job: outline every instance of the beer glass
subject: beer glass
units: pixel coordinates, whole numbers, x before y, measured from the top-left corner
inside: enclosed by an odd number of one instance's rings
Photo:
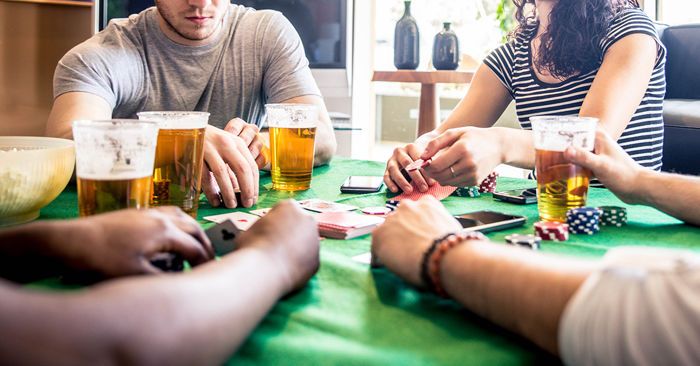
[[[310,188],[314,158],[316,128],[319,114],[317,107],[312,105],[288,104],[266,104],[266,119],[269,130],[270,139],[271,173],[272,182],[274,190],[291,191],[305,190]]]
[[[174,112],[145,112],[137,113],[140,120],[154,121],[158,123],[159,128],[153,173],[153,183],[151,201],[152,206],[174,205],[179,207],[189,215],[196,219],[198,209],[203,160],[203,151],[205,130],[208,123],[209,113],[205,112]]]
[[[570,145],[592,151],[594,147],[597,118],[557,116],[539,116],[530,118],[534,139],[534,145],[536,152],[536,166],[538,205],[540,220],[566,222],[566,213],[569,209],[585,206],[591,172],[583,167],[568,162],[564,157],[564,152]]]
[[[155,122],[132,120],[80,120],[73,122],[73,131],[76,153],[76,172],[78,187],[78,200],[80,216],[87,216],[127,208],[149,208],[153,167],[158,127]]]

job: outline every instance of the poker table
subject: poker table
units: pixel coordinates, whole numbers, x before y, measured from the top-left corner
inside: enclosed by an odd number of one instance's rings
[[[321,243],[321,268],[304,289],[280,301],[262,321],[246,342],[230,360],[230,364],[243,365],[277,364],[370,365],[482,364],[493,365],[542,364],[558,363],[557,359],[540,350],[525,340],[494,326],[462,308],[458,303],[415,289],[385,269],[371,269],[366,265],[354,261],[352,257],[369,251],[371,238],[367,235],[350,240],[324,239]],[[628,207],[629,224],[622,227],[603,227],[601,232],[593,236],[573,235],[568,242],[543,242],[540,251],[549,254],[594,258],[602,256],[609,248],[626,245],[654,246],[697,250],[700,246],[700,228],[689,226],[652,208],[625,205],[606,189],[590,188],[589,204],[593,206],[616,205]],[[348,175],[383,175],[384,163],[336,158],[330,165],[314,169],[311,189],[302,192],[288,193],[271,190],[270,175],[262,175],[259,204],[251,209],[271,207],[280,199],[320,198],[363,207],[384,205],[386,198],[385,192],[361,195],[340,194],[339,187]],[[484,209],[526,216],[528,221],[524,227],[488,234],[490,240],[504,245],[504,236],[514,233],[533,233],[532,224],[537,221],[537,205],[517,205],[495,201],[489,193],[476,198],[450,196],[442,202],[451,213],[460,214]],[[41,212],[41,219],[61,219],[78,217],[76,188],[69,186],[58,198]],[[534,187],[533,181],[500,177],[497,190]],[[224,213],[234,210],[213,208],[203,201],[199,211],[200,223],[207,228],[211,224],[201,220],[202,216]],[[49,280],[34,286],[61,289],[64,285],[57,280]]]

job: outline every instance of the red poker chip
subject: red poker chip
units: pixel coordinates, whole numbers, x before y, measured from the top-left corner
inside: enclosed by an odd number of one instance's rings
[[[569,237],[569,228],[567,224],[556,222],[547,222],[541,221],[534,224],[535,234],[539,236],[544,240],[561,241],[567,241]]]
[[[386,215],[392,212],[392,210],[386,207],[378,206],[374,206],[376,207],[370,207],[364,208],[360,211],[368,215],[377,215],[381,216]]]

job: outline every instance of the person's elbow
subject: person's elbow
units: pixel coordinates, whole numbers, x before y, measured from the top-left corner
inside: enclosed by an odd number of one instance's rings
[[[337,142],[334,134],[332,128],[331,129],[327,136],[319,136],[322,138],[317,137],[315,153],[314,162],[314,166],[319,166],[329,164],[336,152],[337,148]]]

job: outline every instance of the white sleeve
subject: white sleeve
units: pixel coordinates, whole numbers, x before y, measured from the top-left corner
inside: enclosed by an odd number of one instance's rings
[[[691,252],[639,247],[615,248],[606,255],[601,269],[587,279],[566,307],[560,323],[559,336],[560,354],[565,364],[570,365],[700,365],[700,256]]]

